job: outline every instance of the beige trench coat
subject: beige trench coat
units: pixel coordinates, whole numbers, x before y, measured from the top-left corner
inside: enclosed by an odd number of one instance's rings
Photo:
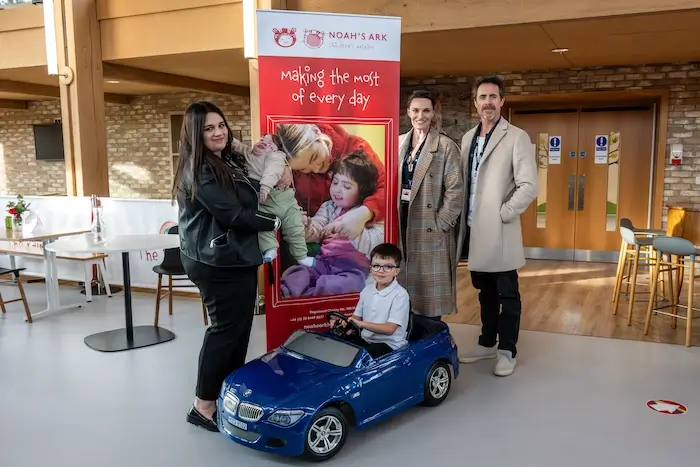
[[[501,118],[493,132],[484,151],[477,176],[477,184],[473,209],[473,216],[468,255],[468,269],[472,271],[491,272],[501,272],[519,269],[525,265],[525,259],[520,216],[538,196],[538,172],[534,148],[527,133],[521,129],[509,123],[505,118]],[[461,164],[464,181],[464,198],[466,203],[468,199],[468,184],[469,150],[477,128],[466,133],[462,140]],[[457,258],[461,256],[467,229],[467,207],[461,217],[459,226]]]
[[[463,207],[463,183],[458,144],[436,130],[430,130],[416,166],[410,197],[406,237],[406,249],[403,253],[405,259],[398,280],[408,290],[413,311],[417,314],[434,317],[456,312],[456,238],[455,229]],[[400,205],[401,173],[407,149],[413,134],[413,129],[399,138],[399,201]],[[404,247],[399,228],[399,247]]]

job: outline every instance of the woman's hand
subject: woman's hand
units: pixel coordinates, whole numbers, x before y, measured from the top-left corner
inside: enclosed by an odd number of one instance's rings
[[[285,190],[291,186],[293,181],[292,172],[289,166],[285,166],[283,173],[280,179],[275,187],[279,190]]]
[[[310,219],[306,211],[302,209],[301,214],[301,220],[302,224],[305,228],[308,227],[310,220]]]
[[[366,223],[370,221],[372,217],[372,213],[366,206],[361,206],[343,215],[327,225],[324,230],[323,235],[326,236],[335,236],[346,237],[349,239],[353,239],[361,235],[362,232],[365,228]]]

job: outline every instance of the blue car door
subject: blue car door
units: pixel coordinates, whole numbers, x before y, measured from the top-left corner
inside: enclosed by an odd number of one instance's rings
[[[410,350],[402,349],[381,357],[368,363],[364,368],[359,371],[359,393],[353,402],[355,406],[359,408],[362,413],[361,419],[368,422],[406,401],[412,394],[410,379],[411,363]]]

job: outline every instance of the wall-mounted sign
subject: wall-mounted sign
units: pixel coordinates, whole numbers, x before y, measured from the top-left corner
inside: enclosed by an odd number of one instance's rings
[[[608,135],[597,135],[595,141],[595,157],[594,164],[608,164]]]
[[[549,139],[549,164],[561,164],[561,136],[551,136]]]

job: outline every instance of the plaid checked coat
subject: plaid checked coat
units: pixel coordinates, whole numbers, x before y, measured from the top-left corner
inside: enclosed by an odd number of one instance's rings
[[[410,198],[406,236],[406,251],[403,251],[404,260],[398,280],[408,290],[413,311],[417,314],[434,317],[456,312],[456,283],[457,255],[455,227],[463,209],[463,178],[460,162],[460,150],[457,144],[447,136],[433,128],[428,135],[415,169]],[[407,149],[413,134],[413,130],[399,137],[399,181]],[[403,239],[399,228],[399,245],[403,248]],[[399,182],[399,202],[401,186]]]

